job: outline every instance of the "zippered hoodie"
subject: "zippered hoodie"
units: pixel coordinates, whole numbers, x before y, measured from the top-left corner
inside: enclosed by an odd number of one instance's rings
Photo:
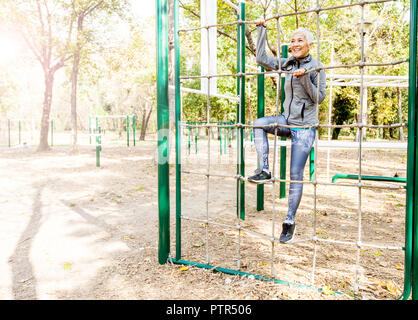
[[[288,125],[303,126],[318,125],[316,103],[322,103],[326,95],[326,75],[323,69],[319,71],[319,95],[317,90],[318,82],[318,71],[311,72],[299,77],[295,77],[291,74],[285,73],[285,92],[284,111],[283,113],[287,120]],[[256,47],[256,62],[268,69],[279,70],[279,59],[266,54],[265,48],[266,42],[266,27],[258,25],[258,35]],[[291,72],[302,68],[308,70],[324,66],[309,54],[305,58],[298,59],[293,56],[286,58],[280,58],[281,70]]]

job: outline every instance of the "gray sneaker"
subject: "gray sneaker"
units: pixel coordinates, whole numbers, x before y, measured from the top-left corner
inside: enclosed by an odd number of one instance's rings
[[[296,227],[295,223],[291,224],[287,223],[283,223],[282,228],[282,232],[280,236],[280,242],[283,243],[288,243],[292,241],[293,240],[296,228]]]
[[[256,170],[255,175],[252,176],[248,178],[249,183],[250,182],[259,184],[269,182],[271,178],[271,174],[264,171]]]

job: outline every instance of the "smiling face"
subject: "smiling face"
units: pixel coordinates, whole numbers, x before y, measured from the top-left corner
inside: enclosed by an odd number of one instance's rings
[[[313,46],[313,43],[310,44],[309,45],[305,35],[302,33],[297,32],[292,35],[291,46],[291,52],[294,57],[299,59],[302,58],[306,57],[309,53],[310,48]]]

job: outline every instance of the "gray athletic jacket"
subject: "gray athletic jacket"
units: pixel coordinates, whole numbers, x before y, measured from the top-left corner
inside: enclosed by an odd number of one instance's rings
[[[318,124],[316,105],[317,101],[319,105],[325,99],[326,93],[326,75],[324,70],[320,70],[319,93],[317,97],[318,72],[314,71],[299,77],[295,77],[291,74],[285,73],[285,89],[284,114],[289,125],[302,126],[308,126]],[[260,25],[258,28],[258,35],[256,47],[256,62],[269,69],[279,70],[279,62],[278,58],[267,55],[265,50],[266,36],[266,27]],[[308,70],[318,67],[318,61],[309,54],[306,58],[297,59],[293,56],[286,58],[281,58],[281,66],[283,71],[294,71],[301,68]],[[320,62],[319,67],[323,66]]]

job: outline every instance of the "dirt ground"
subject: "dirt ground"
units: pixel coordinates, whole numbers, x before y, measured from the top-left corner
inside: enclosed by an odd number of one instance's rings
[[[232,269],[240,267],[243,272],[269,277],[273,275],[276,279],[287,281],[289,285],[222,273],[190,266],[158,263],[158,224],[157,167],[155,161],[156,141],[146,141],[133,146],[103,146],[100,169],[96,167],[94,146],[81,146],[78,154],[71,154],[68,146],[54,146],[50,152],[36,153],[34,147],[1,147],[0,152],[0,169],[2,177],[0,240],[0,299],[162,299],[249,299],[278,300],[301,299],[313,300],[364,299],[397,299],[403,290],[404,254],[398,247],[404,246],[405,189],[380,189],[362,188],[361,193],[361,218],[358,211],[359,191],[357,187],[318,185],[314,202],[314,185],[305,183],[303,197],[296,217],[297,229],[294,243],[286,245],[275,243],[273,255],[270,237],[280,235],[282,221],[286,215],[287,199],[280,199],[278,186],[265,185],[265,211],[256,211],[256,186],[245,183],[245,220],[238,220],[236,213],[236,181],[232,178],[211,177],[207,194],[207,178],[203,175],[182,173],[182,259]],[[362,172],[366,175],[406,176],[406,150],[367,150],[363,152]],[[353,149],[332,149],[330,153],[329,172],[327,172],[327,150],[318,150],[317,180],[329,182],[335,173],[358,173],[357,151]],[[211,152],[211,172],[233,176],[236,172],[236,156],[232,147],[226,154],[220,154],[215,142]],[[207,160],[204,141],[196,154],[183,147],[183,170],[205,172]],[[170,165],[171,201],[171,256],[175,257],[175,167]],[[246,175],[252,174],[256,166],[254,147],[246,146]],[[396,183],[366,181],[370,185],[398,186]],[[390,248],[354,245],[359,238],[359,225],[361,242]],[[217,224],[203,223],[207,216],[207,203],[209,219]],[[354,184],[353,180],[338,180],[337,183]],[[242,230],[225,226],[241,224]],[[314,233],[320,241],[312,242]],[[309,180],[307,168],[304,180]],[[305,285],[298,288],[294,283]]]

